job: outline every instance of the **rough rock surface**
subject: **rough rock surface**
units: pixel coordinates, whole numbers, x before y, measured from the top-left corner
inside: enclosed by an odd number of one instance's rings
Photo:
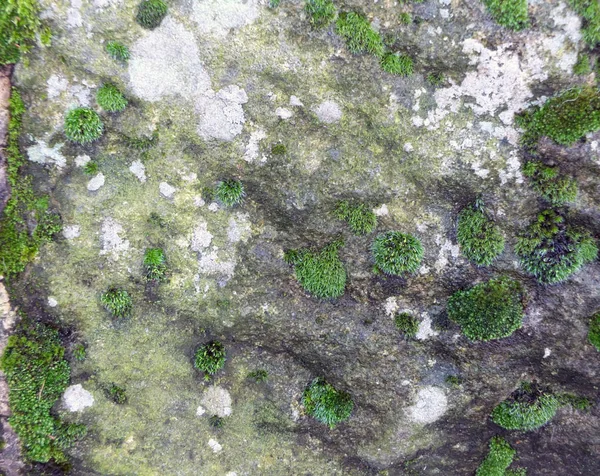
[[[185,0],[169,2],[169,13],[156,30],[144,30],[133,21],[137,2],[126,0],[43,0],[44,18],[52,25],[52,47],[34,49],[14,73],[27,105],[22,141],[35,189],[47,192],[66,225],[65,238],[46,244],[28,270],[12,283],[14,301],[26,312],[68,330],[65,337],[86,343],[86,361],[72,361],[73,377],[97,398],[91,408],[62,416],[91,428],[85,440],[70,450],[75,474],[234,474],[420,475],[473,475],[492,436],[502,433],[517,451],[519,464],[533,475],[600,475],[600,412],[597,404],[587,414],[563,407],[548,425],[532,433],[506,433],[489,420],[490,411],[524,381],[535,379],[559,392],[578,394],[598,402],[598,353],[586,341],[589,316],[600,307],[600,264],[596,261],[561,285],[541,286],[522,271],[513,250],[516,235],[543,206],[519,171],[524,158],[513,114],[571,85],[595,81],[594,73],[577,79],[570,72],[583,45],[580,19],[561,0],[530,1],[531,27],[516,34],[494,24],[481,1],[369,2],[350,0],[335,2],[340,10],[362,10],[394,49],[412,55],[416,73],[406,78],[384,73],[376,57],[350,54],[333,28],[311,29],[301,0],[282,1],[276,10],[254,0]],[[446,301],[453,292],[502,273],[522,281],[528,293],[524,326],[507,339],[471,343],[446,316]],[[330,213],[341,198],[362,201],[378,215],[377,233],[393,229],[413,234],[423,242],[424,258],[418,273],[400,278],[374,274],[369,249],[374,235],[355,236]],[[304,293],[283,258],[284,250],[327,244],[341,235],[346,242],[339,254],[349,276],[344,296],[334,301],[318,300]],[[595,133],[568,149],[545,142],[542,148],[579,182],[580,193],[569,209],[571,219],[600,234],[600,134]],[[506,252],[489,268],[476,267],[465,259],[456,243],[456,213],[481,193],[507,238]],[[75,106],[94,103],[95,89],[109,78],[131,99],[123,113],[101,114],[106,130],[101,140],[82,146],[66,142],[62,128],[64,112]],[[331,430],[306,415],[300,401],[303,390],[318,375],[351,394],[355,405],[351,419]],[[193,366],[195,350],[210,339],[224,342],[226,365],[208,381]],[[97,297],[112,286],[128,290],[134,303],[129,319],[110,319]],[[164,248],[168,271],[164,283],[146,283],[142,256],[151,246]],[[231,208],[216,203],[211,193],[217,183],[230,177],[244,182],[244,203]],[[221,429],[210,428],[211,410],[204,397],[217,389],[227,389],[233,410]],[[393,324],[396,311],[410,312],[420,323],[416,341],[404,339]],[[88,193],[83,157],[95,161],[107,181],[95,193]],[[103,51],[106,40],[120,39],[132,49],[128,65],[114,61]],[[103,392],[113,383],[127,388],[128,403],[116,406]],[[126,138],[149,138],[156,132],[158,139],[149,146],[134,147]],[[435,87],[426,80],[429,72],[444,72],[445,82]],[[254,382],[247,374],[261,368],[269,373],[266,382]],[[406,10],[418,21],[401,26],[397,16]],[[286,154],[273,154],[274,144],[286,145]],[[53,296],[60,306],[48,307],[47,296]],[[459,385],[447,383],[451,376],[460,376]]]

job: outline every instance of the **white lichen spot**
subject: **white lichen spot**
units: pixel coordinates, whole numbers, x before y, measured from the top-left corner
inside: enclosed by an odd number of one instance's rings
[[[54,165],[60,169],[66,165],[66,158],[60,152],[63,146],[63,143],[56,143],[53,147],[49,147],[45,141],[39,140],[37,143],[27,148],[27,156],[30,161],[45,165]]]
[[[118,256],[128,250],[130,245],[129,240],[124,239],[119,236],[124,231],[122,226],[111,217],[104,219],[101,228],[101,233],[100,240],[101,248],[100,255],[105,255],[110,253],[114,259],[118,259]]]
[[[205,408],[201,406],[198,406],[196,412],[196,416],[203,416],[206,412]]]
[[[54,297],[50,296],[48,298],[48,306],[53,308],[57,306],[58,304],[58,302]]]
[[[230,393],[225,389],[219,386],[210,386],[204,393],[201,402],[204,407],[209,414],[218,416],[219,417],[225,417],[231,415],[232,411],[232,401]]]
[[[297,96],[293,95],[289,97],[291,98],[290,99],[289,103],[291,106],[298,107],[303,107],[304,105],[300,99]]]
[[[340,107],[336,102],[329,100],[323,102],[313,109],[315,113],[320,121],[329,124],[337,122],[342,118],[342,111]]]
[[[403,149],[406,152],[410,152],[414,150],[414,146],[410,143],[408,143],[408,142],[404,144]]]
[[[69,240],[74,239],[80,236],[81,232],[80,226],[78,225],[68,225],[64,227],[62,232],[64,237]]]
[[[460,248],[458,244],[454,245],[450,240],[446,239],[443,244],[442,244],[438,253],[438,257],[434,265],[435,270],[439,273],[449,264],[448,255],[455,259],[459,256]],[[439,234],[436,238],[438,245],[442,238]]]
[[[58,97],[67,90],[68,86],[68,81],[65,77],[54,74],[48,78],[46,82],[47,86],[47,95],[48,99],[54,99]]]
[[[213,212],[217,212],[219,209],[220,208],[217,202],[212,202],[208,207],[209,211]]]
[[[544,359],[549,357],[551,354],[551,350],[550,348],[546,348],[544,349],[544,353],[543,357]]]
[[[211,438],[208,442],[209,447],[212,449],[214,453],[219,453],[221,450],[222,452],[222,445],[219,444],[216,440]]]
[[[237,214],[237,221],[235,217],[230,217],[229,222],[228,230],[227,231],[228,239],[230,243],[236,243],[240,241],[245,241],[250,236],[251,226],[247,214]]]
[[[235,85],[225,87],[216,94],[212,90],[208,91],[196,100],[196,111],[200,117],[200,122],[198,128],[198,134],[205,139],[216,139],[226,141],[230,141],[242,132],[243,126],[245,122],[245,118],[242,106],[249,100],[244,90]]]
[[[217,248],[213,248],[210,252],[203,253],[199,258],[199,272],[202,274],[218,276],[220,285],[224,285],[233,277],[236,264],[235,261],[227,260],[221,260],[219,257]]]
[[[199,252],[208,247],[211,243],[213,236],[207,229],[208,225],[203,219],[196,227],[193,232],[191,237],[190,246],[193,251]]]
[[[71,412],[77,412],[92,406],[94,403],[93,395],[88,391],[83,388],[81,384],[76,384],[68,387],[65,391],[62,398],[63,403],[66,409]]]
[[[384,303],[384,310],[387,316],[392,318],[397,311],[399,307],[399,305],[397,301],[397,298],[392,296],[393,297],[388,297]]]
[[[425,424],[431,423],[443,416],[447,409],[447,397],[442,389],[434,386],[428,386],[420,389],[417,394],[416,400],[414,405],[407,408],[407,413],[410,419],[416,423]]]
[[[194,196],[193,198],[194,202],[194,206],[199,207],[201,207],[205,205],[206,203],[202,197],[200,196]]]
[[[85,167],[91,160],[90,156],[83,154],[85,155],[80,155],[75,158],[75,165],[78,167]]]
[[[380,207],[373,209],[373,213],[374,212],[376,216],[386,216],[390,213],[386,204],[382,204]]]
[[[417,340],[424,340],[433,337],[437,336],[439,333],[432,328],[432,322],[430,316],[426,311],[421,314],[421,320],[419,324],[418,330],[415,336]]]
[[[499,171],[499,177],[501,185],[505,185],[509,180],[514,180],[518,184],[523,183],[523,177],[521,173],[521,163],[519,159],[517,151],[511,151],[510,155],[506,161],[506,165],[505,169]]]
[[[291,118],[293,116],[293,112],[287,108],[279,107],[275,110],[275,113],[279,118],[283,120],[287,120]]]
[[[143,183],[146,181],[145,166],[141,160],[137,160],[132,162],[129,168],[129,171],[135,175],[138,179],[139,181]]]
[[[159,189],[160,195],[161,195],[166,198],[169,199],[173,198],[175,191],[176,193],[176,188],[165,182],[161,182],[159,185]]]
[[[253,162],[258,158],[259,154],[259,142],[267,137],[266,132],[262,129],[258,129],[251,133],[248,143],[246,146],[243,158],[249,163]]]
[[[198,25],[198,30],[203,34],[211,34],[217,36],[225,36],[232,29],[239,29],[253,22],[259,15],[259,0],[204,0],[193,2],[192,18]]]
[[[96,176],[89,180],[89,181],[87,185],[87,190],[90,191],[96,191],[100,189],[105,183],[105,178],[104,174],[100,172]]]

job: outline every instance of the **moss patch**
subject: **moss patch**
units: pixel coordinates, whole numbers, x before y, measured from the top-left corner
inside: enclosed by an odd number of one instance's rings
[[[505,244],[503,236],[499,228],[487,214],[482,201],[478,200],[472,205],[462,210],[459,215],[457,230],[457,240],[462,253],[470,260],[476,264],[482,266],[488,266],[503,252]]]
[[[302,398],[302,402],[308,414],[320,422],[325,424],[332,428],[349,418],[352,412],[354,404],[350,395],[346,392],[338,390],[321,378],[314,379],[304,392]]]
[[[496,22],[501,25],[512,30],[519,31],[529,26],[528,7],[527,0],[483,0],[483,2]]]

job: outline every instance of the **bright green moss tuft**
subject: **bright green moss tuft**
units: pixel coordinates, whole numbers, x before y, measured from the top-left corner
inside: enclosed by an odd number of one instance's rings
[[[0,8],[0,65],[9,64],[18,62],[22,54],[30,50],[35,43],[36,35],[43,32],[39,18],[39,13],[40,9],[38,0],[2,0]]]
[[[268,380],[268,373],[266,370],[262,369],[258,369],[253,371],[248,374],[248,377],[258,383],[264,382]]]
[[[404,25],[408,25],[412,23],[412,17],[410,13],[406,12],[401,12],[398,17],[399,22]]]
[[[373,211],[363,204],[353,205],[344,200],[339,202],[336,206],[334,213],[337,218],[346,221],[354,234],[358,235],[362,235],[370,233],[377,227],[377,218]]]
[[[381,65],[382,69],[388,73],[397,75],[402,76],[410,76],[414,71],[414,67],[412,58],[406,55],[399,55],[391,53],[386,53],[383,57],[381,61]]]
[[[195,368],[205,373],[205,378],[208,379],[210,375],[214,375],[219,370],[225,366],[226,354],[225,349],[222,343],[218,341],[211,341],[201,346],[195,353],[194,364]]]
[[[411,235],[395,231],[391,231],[378,235],[372,243],[371,249],[377,270],[392,275],[400,275],[404,273],[411,273],[417,271],[421,263],[423,256],[423,248],[420,241]]]
[[[112,288],[102,294],[100,300],[105,309],[110,312],[112,316],[122,318],[130,315],[132,308],[132,300],[129,294],[123,289]]]
[[[318,298],[336,298],[340,296],[344,293],[346,281],[346,272],[339,258],[339,249],[343,246],[343,242],[339,240],[326,246],[320,250],[303,249],[299,250],[290,250],[286,252],[285,261],[294,266],[295,274],[297,280],[306,291]]]
[[[589,55],[584,53],[579,53],[577,61],[573,67],[573,73],[577,75],[588,75],[591,71],[591,63]]]
[[[354,54],[369,53],[381,58],[384,53],[384,46],[383,41],[379,33],[373,30],[367,18],[357,12],[341,13],[336,23],[336,31],[344,40],[349,51]]]
[[[559,206],[569,202],[575,201],[577,194],[577,183],[573,178],[569,177],[561,176],[558,167],[547,166],[539,162],[533,161],[529,161],[523,167],[523,175],[529,178],[533,188],[540,196],[549,202],[552,206]]]
[[[503,252],[505,244],[504,238],[499,228],[487,214],[482,201],[478,199],[474,204],[462,210],[459,214],[457,230],[457,240],[462,253],[470,260],[480,266],[488,266]]]
[[[417,319],[412,315],[403,311],[402,313],[396,313],[394,321],[397,329],[404,334],[405,338],[411,339],[415,337],[418,331],[419,323]]]
[[[325,424],[333,429],[338,423],[348,420],[352,412],[354,404],[350,395],[346,392],[338,390],[321,378],[316,378],[305,390],[302,397],[302,403],[306,410],[307,414],[313,417],[320,422]]]
[[[600,42],[600,3],[596,0],[569,0],[569,3],[574,10],[583,18],[583,23],[582,34],[584,39],[589,46],[593,48]]]
[[[476,476],[506,476],[508,467],[512,464],[516,452],[502,437],[495,437],[490,440],[489,447],[489,452],[487,456],[477,469]]]
[[[552,284],[563,281],[579,270],[583,265],[596,259],[598,252],[598,248],[595,241],[587,231],[569,226],[565,222],[564,218],[554,211],[546,209],[521,235],[516,242],[515,251],[520,259],[521,265],[525,271],[536,277],[539,282]]]
[[[97,174],[99,170],[99,163],[93,160],[90,160],[90,161],[86,163],[83,169],[85,174],[88,175],[95,175]]]
[[[115,85],[111,84],[105,84],[97,91],[96,100],[99,106],[106,111],[111,112],[116,112],[124,110],[129,102],[127,100]]]
[[[588,334],[588,339],[591,344],[600,352],[600,311],[592,316],[590,323]]]
[[[164,281],[166,278],[167,265],[166,264],[166,258],[164,252],[161,248],[150,248],[145,251],[143,263],[146,275],[146,280],[151,281]]]
[[[313,28],[322,28],[326,27],[335,19],[336,13],[336,8],[332,0],[306,0],[305,10],[308,14],[310,23]]]
[[[470,339],[476,341],[485,341],[499,339],[507,337],[522,326],[524,289],[520,283],[506,277],[499,277],[477,285],[467,290],[454,293],[449,299],[447,307],[449,318],[460,326],[463,333]]]
[[[138,6],[136,18],[137,23],[143,27],[151,30],[157,28],[161,23],[167,13],[167,4],[161,0],[143,0]]]
[[[64,348],[61,344],[58,332],[45,326],[24,321],[20,325],[14,335],[10,336],[0,362],[0,367],[6,376],[9,387],[9,402],[12,413],[8,421],[21,440],[24,455],[27,460],[44,463],[53,460],[59,463],[66,463],[65,449],[85,434],[85,427],[81,425],[72,425],[64,424],[51,415],[51,409],[69,384],[70,368],[64,357]]]
[[[510,430],[516,430],[529,431],[534,430],[544,425],[553,418],[560,405],[558,399],[553,395],[544,392],[538,388],[536,384],[524,383],[519,389],[512,394],[510,398],[502,402],[494,408],[491,415],[492,421],[501,427]]]
[[[231,180],[224,180],[218,184],[215,190],[215,196],[225,207],[231,207],[241,203],[245,195],[244,187],[241,181]]]
[[[64,129],[66,137],[71,141],[83,144],[97,140],[102,135],[104,128],[101,118],[95,111],[89,108],[80,107],[72,110],[67,113],[65,117]]]
[[[130,52],[127,46],[117,41],[110,41],[106,43],[105,48],[108,54],[114,59],[123,62],[127,62],[130,57]]]
[[[528,9],[527,0],[483,0],[483,2],[494,19],[498,24],[515,31],[518,31],[528,27],[529,25]]]
[[[541,136],[547,136],[559,144],[570,146],[587,134],[600,129],[600,93],[597,89],[590,87],[582,87],[567,90],[547,100],[543,106],[529,110],[518,117],[518,124],[526,130],[523,140],[526,144],[535,143]]]

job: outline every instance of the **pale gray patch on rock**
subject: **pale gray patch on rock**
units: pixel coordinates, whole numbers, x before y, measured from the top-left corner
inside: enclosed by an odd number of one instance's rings
[[[87,163],[91,161],[91,158],[87,155],[83,154],[85,155],[80,155],[75,158],[75,165],[78,167],[84,167]]]
[[[209,252],[203,253],[199,259],[199,271],[201,274],[212,275],[220,276],[219,284],[223,286],[233,277],[236,264],[235,261],[224,261],[219,258],[217,249],[214,249]]]
[[[423,312],[421,315],[421,320],[419,324],[418,330],[415,336],[416,339],[420,340],[424,340],[438,335],[439,333],[432,328],[432,320],[427,312]]]
[[[235,85],[230,85],[215,94],[212,90],[206,92],[206,94],[198,97],[196,101],[196,112],[200,115],[200,120],[198,128],[198,134],[205,139],[217,139],[225,141],[230,141],[242,132],[245,117],[242,105],[249,100],[244,90]]]
[[[47,93],[48,99],[53,99],[61,95],[61,93],[67,90],[68,86],[68,80],[64,77],[53,74],[48,79],[46,83],[47,85]]]
[[[101,172],[96,175],[96,176],[89,180],[88,184],[87,185],[87,190],[90,191],[96,191],[102,187],[105,183],[105,176]]]
[[[136,160],[130,165],[129,170],[137,177],[139,181],[143,183],[146,181],[145,168],[144,163],[140,160]]]
[[[82,0],[70,0],[71,7],[67,11],[67,25],[71,27],[79,27],[83,26],[83,22],[82,15],[80,10],[82,5]]]
[[[172,186],[165,182],[161,182],[159,185],[159,191],[162,196],[171,199],[176,191],[176,188]]]
[[[230,217],[229,222],[229,226],[227,231],[228,237],[229,242],[234,243],[244,240],[244,241],[249,237],[251,229],[251,225],[248,219],[248,214],[240,214],[237,216],[238,220],[237,221],[234,217]]]
[[[390,213],[386,204],[383,204],[378,208],[373,209],[373,213],[374,212],[376,216],[386,216]]]
[[[75,104],[78,106],[91,106],[91,90],[88,86],[79,84],[75,84],[69,88],[69,92],[76,100]]]
[[[104,220],[101,226],[101,235],[100,239],[101,247],[100,255],[111,253],[114,259],[118,259],[119,254],[127,251],[130,245],[129,240],[124,239],[119,236],[124,231],[122,226],[111,217],[104,219]]]
[[[342,115],[342,111],[340,107],[336,102],[329,100],[323,102],[313,109],[315,113],[320,121],[329,124],[337,122],[341,119]]]
[[[91,393],[83,388],[81,384],[76,384],[68,387],[65,391],[62,398],[63,403],[66,409],[71,412],[77,412],[92,406],[94,403],[94,398]]]
[[[216,36],[224,36],[228,33],[230,29],[238,29],[253,22],[259,15],[259,0],[193,0],[192,18],[198,25],[199,31],[204,34],[212,34]]]
[[[76,238],[80,236],[81,230],[79,225],[69,225],[64,227],[62,232],[64,237],[69,240],[72,239]]]
[[[259,129],[251,133],[248,143],[246,146],[244,155],[243,159],[249,163],[254,162],[258,158],[259,154],[259,142],[267,137],[266,133],[263,129]]]
[[[203,406],[198,406],[196,412],[196,416],[201,416],[205,414],[206,412],[206,411]]]
[[[213,450],[214,453],[218,453],[222,451],[222,445],[218,443],[218,441],[212,438],[211,437],[208,442],[209,447]]]
[[[300,99],[297,96],[293,95],[289,97],[291,98],[290,99],[289,104],[292,106],[299,107],[303,107],[304,105]]]
[[[198,252],[209,246],[212,240],[213,236],[207,229],[207,224],[205,221],[201,221],[198,226],[194,229],[191,240],[190,246],[192,250]]]
[[[407,413],[410,419],[416,423],[425,424],[431,423],[443,416],[447,409],[448,404],[446,395],[442,389],[434,386],[427,386],[422,388],[418,391],[416,401],[414,405],[407,408]]]
[[[48,298],[48,306],[53,308],[57,306],[58,304],[58,302],[54,297],[50,296]]]
[[[229,392],[225,389],[219,386],[210,386],[204,393],[201,402],[202,404],[211,415],[216,415],[220,417],[230,416],[232,412],[232,400]]]
[[[52,147],[49,147],[45,141],[39,140],[36,144],[27,148],[27,155],[29,160],[36,163],[48,165],[55,165],[60,169],[66,165],[66,158],[62,155],[60,151],[64,144],[59,142]]]
[[[290,110],[286,108],[278,107],[275,111],[276,115],[281,119],[283,120],[287,120],[291,118],[293,116],[293,112]]]

